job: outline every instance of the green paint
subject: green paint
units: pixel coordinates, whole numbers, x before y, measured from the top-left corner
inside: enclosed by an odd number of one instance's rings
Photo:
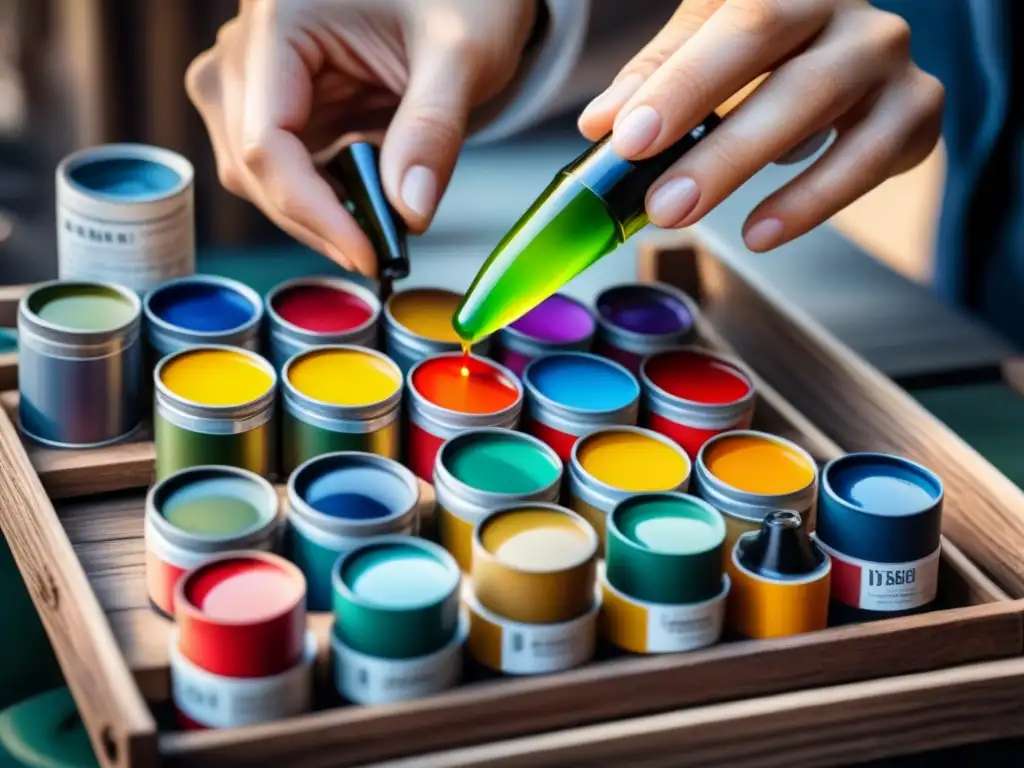
[[[487,492],[507,494],[532,494],[550,486],[557,480],[559,468],[546,453],[531,442],[510,432],[508,436],[491,434],[475,437],[459,444],[447,458],[447,469],[459,481],[475,489]]]
[[[173,495],[164,503],[161,513],[172,525],[186,532],[208,536],[238,535],[257,527],[264,520],[259,509],[247,496],[253,496],[251,485],[243,480],[235,478],[217,478],[197,482],[186,486]]]
[[[28,307],[41,319],[60,328],[80,332],[98,332],[115,330],[128,324],[133,318],[135,309],[130,301],[116,290],[100,285],[69,284],[50,286],[33,293]]]
[[[457,581],[457,576],[431,553],[414,546],[388,545],[367,549],[347,562],[341,577],[356,597],[377,606],[395,609],[413,608],[438,602],[450,594]]]
[[[0,713],[0,766],[30,766],[34,768],[91,768],[98,765],[86,731],[68,689],[62,687],[38,695]]]
[[[656,552],[685,555],[703,552],[720,545],[724,537],[724,528],[720,521],[709,520],[706,512],[697,506],[660,499],[655,499],[630,506],[627,513],[621,516],[618,523],[624,535],[633,542]]]

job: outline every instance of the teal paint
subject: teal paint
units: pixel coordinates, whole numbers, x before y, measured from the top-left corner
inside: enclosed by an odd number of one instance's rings
[[[60,687],[30,698],[0,713],[0,765],[7,767],[23,766],[27,768],[92,768],[99,765],[91,746],[88,735],[68,688]]]
[[[447,566],[432,553],[413,546],[397,545],[372,547],[349,559],[341,574],[342,580],[347,583],[355,596],[375,606],[400,609],[414,608],[444,600],[453,587],[453,575]]]
[[[545,452],[533,442],[514,432],[504,435],[487,432],[463,442],[446,457],[447,469],[455,479],[477,490],[492,493],[521,494],[531,494],[548,487],[558,479],[561,469],[550,454]]]
[[[688,503],[658,498],[631,504],[618,521],[623,534],[631,541],[654,552],[681,555],[699,553],[721,545],[724,531],[721,522],[710,517],[704,509]]]

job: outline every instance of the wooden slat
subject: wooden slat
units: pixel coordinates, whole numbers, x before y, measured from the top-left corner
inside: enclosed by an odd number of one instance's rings
[[[0,392],[17,389],[18,384],[17,373],[18,357],[16,352],[0,354]]]
[[[17,313],[18,303],[22,296],[33,286],[27,285],[14,285],[12,286],[0,286],[0,327],[9,328],[13,328],[17,326]]]

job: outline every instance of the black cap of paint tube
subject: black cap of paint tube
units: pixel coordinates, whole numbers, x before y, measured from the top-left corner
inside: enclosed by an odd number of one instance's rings
[[[345,197],[344,204],[367,236],[376,254],[379,279],[383,285],[408,277],[410,270],[407,242],[407,229],[403,219],[387,200],[380,177],[378,146],[368,142],[354,142],[343,147],[324,165],[324,172],[343,187]]]
[[[787,510],[775,510],[766,515],[756,536],[743,537],[739,545],[738,559],[741,565],[752,573],[772,579],[788,579],[807,575],[816,571],[824,564],[826,556],[812,541],[799,512]]]

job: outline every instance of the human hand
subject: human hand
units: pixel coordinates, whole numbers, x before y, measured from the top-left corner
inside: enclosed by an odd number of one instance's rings
[[[753,251],[768,251],[810,230],[888,178],[909,169],[928,156],[940,136],[944,90],[938,81],[910,62],[908,25],[898,16],[875,9],[865,0],[686,0],[658,35],[621,71],[609,88],[586,107],[579,120],[581,132],[593,141],[613,129],[612,148],[625,159],[643,159],[659,153],[689,132],[708,114],[761,75],[771,72],[724,120],[718,128],[670,168],[649,190],[646,205],[651,222],[661,227],[686,227],[696,222],[764,166],[794,154],[834,126],[837,139],[808,169],[759,204],[749,216],[743,228],[746,245]]]
[[[193,61],[186,75],[186,88],[211,137],[221,184],[233,193],[252,202],[287,233],[344,266],[373,276],[377,266],[370,243],[315,167],[313,156],[345,135],[381,138],[381,173],[386,195],[414,232],[426,229],[453,171],[471,110],[499,93],[513,79],[534,18],[537,0],[504,0],[500,3],[460,0],[243,0],[239,14],[220,30],[216,44]]]

